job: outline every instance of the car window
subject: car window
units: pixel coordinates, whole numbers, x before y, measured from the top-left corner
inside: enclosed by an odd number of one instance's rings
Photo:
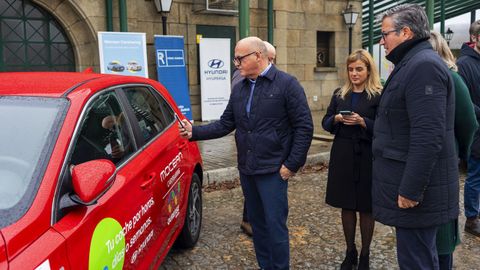
[[[49,159],[68,105],[68,100],[61,98],[15,97],[0,97],[0,147],[0,228],[12,223],[22,216],[29,207],[35,196]]]
[[[168,103],[157,91],[153,91],[154,95],[156,98],[159,104],[160,109],[161,109],[166,120],[169,124],[175,120],[175,113]]]
[[[142,87],[134,87],[130,88],[126,88],[125,91],[128,101],[135,115],[143,137],[147,142],[160,133],[173,121],[173,113],[166,113],[166,107],[171,110],[166,102],[167,101],[157,99],[148,88]]]
[[[79,130],[70,163],[75,165],[97,159],[108,159],[118,165],[122,161],[129,157],[134,151],[134,143],[131,135],[130,128],[114,91],[109,91],[94,98],[88,107]]]

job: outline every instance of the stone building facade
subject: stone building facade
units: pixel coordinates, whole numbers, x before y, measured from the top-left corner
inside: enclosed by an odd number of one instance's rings
[[[333,90],[341,85],[345,78],[345,62],[348,52],[348,30],[343,21],[342,12],[350,3],[356,11],[361,11],[361,1],[331,0],[273,0],[274,24],[273,43],[277,49],[277,67],[294,75],[304,87],[314,116],[328,105]],[[79,71],[92,66],[95,71],[99,71],[99,63],[97,31],[106,31],[106,1],[82,0],[9,0],[10,3],[27,3],[51,16],[63,30],[70,43],[73,54],[74,70]],[[232,45],[238,40],[238,14],[222,14],[201,10],[206,2],[238,2],[235,0],[174,0],[171,11],[168,15],[167,26],[169,35],[185,36],[190,94],[194,119],[199,120],[201,115],[197,35],[220,35],[224,32],[233,37]],[[162,21],[161,14],[157,12],[153,0],[127,0],[128,32],[145,32],[147,37],[150,78],[156,79],[153,39],[154,35],[162,34]],[[249,4],[250,10],[250,34],[267,40],[267,0],[250,0]],[[353,48],[359,48],[361,44],[361,14],[353,30]],[[114,31],[119,31],[119,0],[113,0]],[[318,119],[315,124],[317,129],[320,125]]]

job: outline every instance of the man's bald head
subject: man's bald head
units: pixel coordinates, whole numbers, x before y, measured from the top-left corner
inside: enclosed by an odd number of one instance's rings
[[[268,51],[267,53],[267,49],[264,43],[261,39],[257,37],[251,36],[252,37],[247,37],[237,42],[236,48],[240,46],[242,47],[246,47],[252,50],[260,52],[263,56],[267,57]]]
[[[235,55],[234,62],[237,69],[240,70],[240,74],[245,77],[255,80],[266,67],[268,66],[269,62],[267,53],[267,49],[263,41],[257,37],[249,37],[239,40],[235,48]]]
[[[270,63],[274,63],[276,56],[276,50],[274,46],[268,42],[267,41],[263,41],[264,44],[266,48],[267,52],[267,56],[269,60]]]

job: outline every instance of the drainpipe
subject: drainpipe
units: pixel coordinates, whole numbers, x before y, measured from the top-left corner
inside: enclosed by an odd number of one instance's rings
[[[374,0],[369,0],[369,21],[368,34],[369,38],[368,45],[368,49],[370,54],[373,55],[373,39],[374,13]]]
[[[434,26],[434,0],[426,0],[426,7],[429,24],[430,26],[430,30],[433,30]]]
[[[113,31],[113,0],[106,0],[106,25],[107,31]]]
[[[271,44],[273,44],[273,19],[274,21],[273,15],[274,17],[273,8],[273,0],[268,0],[268,17],[267,15],[268,23],[268,42]]]
[[[247,0],[239,0],[239,38],[242,39],[249,36],[250,35],[249,18],[249,1]]]
[[[127,13],[127,9],[126,0],[119,0],[119,8],[120,26],[120,31],[123,32],[128,32]]]
[[[441,14],[439,15],[441,16],[440,21],[440,32],[443,37],[445,37],[445,0],[441,0],[440,5],[441,5],[440,10]]]

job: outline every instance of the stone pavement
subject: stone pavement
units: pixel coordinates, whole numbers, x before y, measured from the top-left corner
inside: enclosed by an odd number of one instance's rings
[[[289,183],[289,220],[291,255],[291,269],[338,269],[344,255],[344,243],[339,210],[328,206],[324,203],[326,179],[326,170],[319,170],[319,165],[312,169],[308,169],[291,179]],[[257,269],[252,240],[242,233],[239,226],[243,204],[243,197],[240,187],[203,193],[203,221],[200,239],[196,247],[190,250],[173,249],[167,257],[160,269],[176,270],[185,269]],[[396,261],[395,234],[392,228],[377,223],[371,248],[371,269],[399,269]],[[464,219],[461,215],[460,220],[462,231],[462,243],[456,250],[454,257],[454,269],[480,269],[480,239],[463,233]],[[358,232],[356,244],[360,248],[360,240]]]
[[[236,175],[236,152],[233,135],[221,139],[199,142],[204,161],[204,166],[209,185],[228,181],[234,188],[203,192],[203,221],[200,239],[196,247],[190,250],[173,249],[166,258],[160,269],[257,269],[252,240],[242,233],[239,227],[243,206],[243,195],[238,183],[238,172]],[[326,169],[317,164],[327,161],[331,143],[315,140],[309,152],[309,162],[314,165],[289,180],[289,221],[292,269],[338,269],[344,255],[345,249],[341,225],[340,211],[325,204]],[[371,269],[397,269],[395,242],[395,234],[392,228],[377,223],[371,249]],[[460,220],[462,235],[462,243],[456,250],[454,257],[454,269],[480,269],[480,239],[463,233],[464,218],[462,213]],[[362,246],[357,232],[357,247]],[[460,197],[463,199],[463,180]]]

